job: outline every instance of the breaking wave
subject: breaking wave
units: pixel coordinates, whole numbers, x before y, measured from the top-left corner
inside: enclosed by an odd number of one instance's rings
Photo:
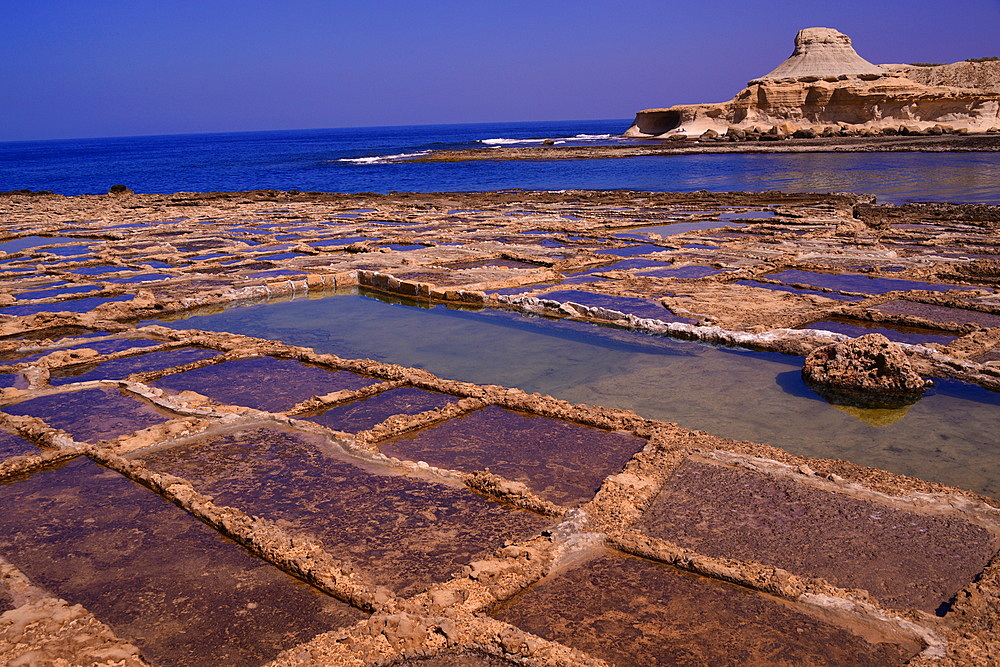
[[[418,151],[420,152],[407,153],[379,156],[371,156],[355,158],[342,158],[335,161],[339,162],[345,162],[357,164],[382,164],[404,159],[419,157],[429,154],[431,150]]]
[[[479,139],[478,143],[494,146],[520,144],[529,144],[542,143],[550,140],[557,144],[565,143],[571,141],[575,142],[582,141],[600,141],[612,139],[614,135],[608,134],[578,134],[573,136],[548,139],[542,138],[529,138],[525,139],[507,138],[499,138]]]

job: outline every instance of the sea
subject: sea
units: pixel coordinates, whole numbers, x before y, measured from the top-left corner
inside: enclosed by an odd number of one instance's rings
[[[417,163],[405,161],[432,151],[478,148],[488,152],[502,146],[531,146],[550,139],[557,145],[639,144],[654,141],[621,138],[629,119],[496,123],[346,128],[5,142],[0,143],[0,190],[47,190],[66,195],[106,193],[111,185],[123,184],[140,193],[164,193],[269,189],[356,193],[488,191],[519,188],[536,190],[599,189],[687,192],[703,190],[712,191],[856,192],[875,195],[882,202],[932,201],[1000,204],[1000,153],[824,153],[677,155],[606,159],[523,161],[490,160],[440,163]]]

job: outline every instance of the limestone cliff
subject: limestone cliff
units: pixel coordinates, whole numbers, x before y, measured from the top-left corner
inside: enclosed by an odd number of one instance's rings
[[[640,111],[624,136],[664,138],[701,135],[707,131],[722,133],[756,128],[780,137],[797,131],[812,134],[839,132],[872,132],[919,132],[934,128],[981,132],[1000,126],[1000,62],[963,63],[934,67],[920,67],[904,65],[875,65],[858,56],[849,37],[829,28],[807,28],[797,33],[793,55],[768,74],[753,80],[730,101],[717,104],[678,105],[666,108]]]

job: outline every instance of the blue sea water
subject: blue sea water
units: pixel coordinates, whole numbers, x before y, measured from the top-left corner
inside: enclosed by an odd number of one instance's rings
[[[431,192],[509,189],[628,189],[662,191],[725,191],[856,192],[874,194],[886,202],[937,201],[1000,203],[1000,153],[837,153],[682,155],[586,160],[512,161],[493,160],[449,163],[406,163],[398,160],[432,150],[480,148],[486,151],[501,145],[530,145],[549,138],[563,145],[642,143],[619,138],[630,121],[621,120],[503,123],[354,128],[15,142],[0,142],[0,191],[20,189],[50,190],[64,195],[105,193],[112,184],[122,183],[141,193],[267,189],[339,192]]]

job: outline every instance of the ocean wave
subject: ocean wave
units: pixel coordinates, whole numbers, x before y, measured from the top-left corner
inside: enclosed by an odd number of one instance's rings
[[[404,159],[419,157],[426,155],[433,151],[425,150],[420,152],[407,153],[379,156],[371,156],[355,158],[343,158],[335,160],[337,162],[345,162],[357,164],[382,164]]]
[[[552,141],[557,144],[565,143],[568,141],[596,141],[612,139],[614,135],[608,134],[578,134],[573,136],[548,139],[544,138],[530,138],[526,139],[506,138],[493,138],[477,140],[478,143],[493,146],[520,144],[539,144],[548,141]]]
[[[502,138],[493,138],[491,139],[481,139],[477,142],[488,145],[498,145],[524,143],[541,143],[545,141],[545,139],[524,139]]]

